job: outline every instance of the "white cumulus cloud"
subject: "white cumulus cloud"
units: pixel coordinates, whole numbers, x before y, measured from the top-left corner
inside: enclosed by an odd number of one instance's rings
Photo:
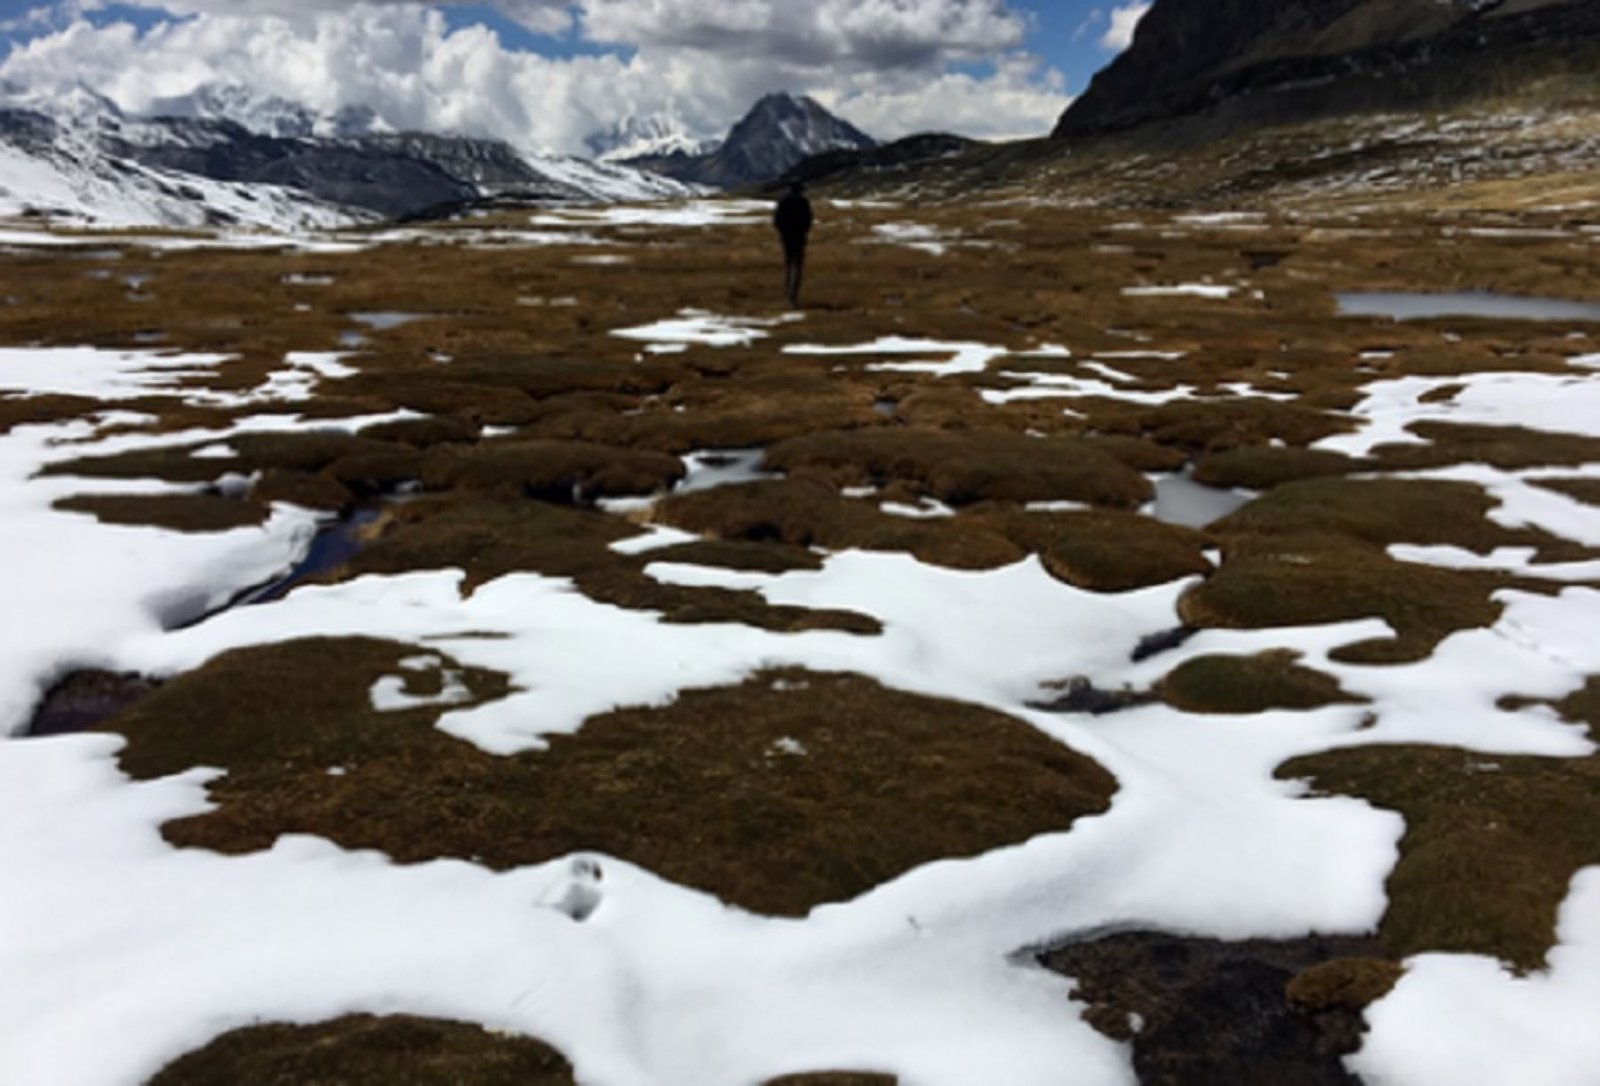
[[[987,138],[1047,132],[1067,102],[1060,76],[1020,50],[1028,22],[1001,0],[814,0],[498,0],[499,10],[537,33],[585,38],[589,49],[552,48],[547,54],[511,46],[487,25],[451,20],[440,4],[335,0],[163,0],[164,9],[184,15],[142,31],[122,21],[92,23],[59,6],[66,24],[14,48],[0,65],[0,78],[42,90],[86,83],[134,113],[208,83],[235,83],[330,113],[349,106],[370,106],[387,125],[497,137],[533,149],[583,154],[587,137],[627,117],[669,114],[697,135],[720,135],[764,92],[786,90],[813,94],[880,139],[934,128]]]
[[[1106,49],[1121,52],[1131,45],[1137,26],[1153,6],[1153,2],[1140,2],[1136,0],[1126,5],[1115,7],[1110,12],[1109,27],[1100,39],[1100,44]]]

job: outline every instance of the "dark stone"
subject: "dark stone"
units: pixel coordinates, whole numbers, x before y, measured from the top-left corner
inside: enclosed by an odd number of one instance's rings
[[[1047,969],[1075,979],[1073,998],[1089,1005],[1085,1020],[1107,1036],[1132,1043],[1134,1070],[1144,1086],[1355,1086],[1359,1081],[1344,1068],[1341,1058],[1359,1049],[1364,1023],[1358,1011],[1345,1007],[1302,1008],[1292,1005],[1285,992],[1289,982],[1305,969],[1338,958],[1381,956],[1377,943],[1370,938],[1317,936],[1287,941],[1254,940],[1231,942],[1154,932],[1128,932],[1073,943],[1039,953],[1038,959]]]

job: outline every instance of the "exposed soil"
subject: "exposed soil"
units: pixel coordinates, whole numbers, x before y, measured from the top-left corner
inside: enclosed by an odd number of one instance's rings
[[[1038,958],[1047,969],[1075,978],[1074,998],[1089,1005],[1084,1017],[1103,1034],[1132,1045],[1134,1068],[1143,1086],[1356,1086],[1358,1080],[1343,1069],[1340,1059],[1358,1049],[1363,1028],[1359,1008],[1326,1001],[1312,1007],[1292,1001],[1286,991],[1295,978],[1312,967],[1343,959],[1366,960],[1382,951],[1371,939],[1318,937],[1297,940],[1226,942],[1154,932],[1130,932],[1095,938],[1044,952]]]

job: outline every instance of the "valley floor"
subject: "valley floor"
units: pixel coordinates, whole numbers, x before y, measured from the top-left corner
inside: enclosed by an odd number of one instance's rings
[[[781,308],[781,263],[764,204],[734,202],[493,215],[424,229],[355,231],[306,239],[6,231],[0,247],[0,801],[0,1082],[60,1086],[245,1081],[535,1083],[641,1086],[1325,1083],[1593,1085],[1600,1043],[1600,390],[1600,211],[1572,200],[1542,211],[1365,206],[1216,214],[1132,213],[997,196],[924,206],[820,200],[804,310]]]

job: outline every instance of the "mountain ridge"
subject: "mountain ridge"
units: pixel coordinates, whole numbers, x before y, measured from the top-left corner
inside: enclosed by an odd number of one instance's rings
[[[708,154],[692,155],[683,153],[627,158],[626,164],[684,182],[728,189],[773,181],[806,159],[825,152],[845,150],[867,151],[879,146],[875,139],[832,114],[812,97],[778,93],[765,95],[732,127],[717,149]]]
[[[1137,28],[1131,47],[1101,72],[1063,114],[1052,135],[1060,140],[1128,131],[1152,123],[1207,119],[1215,130],[1306,120],[1343,113],[1456,105],[1492,94],[1546,71],[1594,78],[1600,50],[1600,6],[1586,0],[1207,0],[1203,3],[1158,0]]]
[[[0,209],[79,221],[138,222],[143,214],[155,225],[333,225],[376,217],[409,218],[439,207],[466,206],[481,198],[514,198],[529,202],[601,202],[686,196],[697,190],[665,178],[615,165],[530,155],[501,140],[427,133],[383,131],[370,111],[347,109],[328,117],[282,99],[257,97],[241,88],[207,87],[181,99],[160,99],[161,114],[132,116],[91,88],[78,86],[63,94],[43,95],[9,84],[0,88],[0,149],[5,152],[0,178]]]

